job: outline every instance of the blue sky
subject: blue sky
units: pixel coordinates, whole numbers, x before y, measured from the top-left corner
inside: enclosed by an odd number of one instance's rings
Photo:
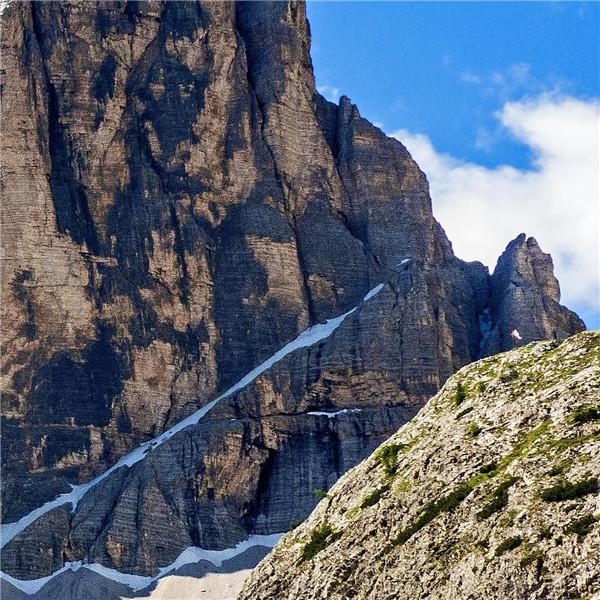
[[[537,238],[544,250],[552,252],[563,291],[563,300],[581,313],[589,327],[600,328],[598,304],[598,170],[587,157],[588,169],[570,173],[574,181],[587,180],[587,187],[577,190],[580,213],[566,234],[562,218],[545,218],[544,214],[553,215],[572,204],[570,188],[565,186],[562,198],[555,184],[558,169],[564,172],[579,159],[583,146],[596,159],[598,143],[597,115],[600,84],[599,35],[600,3],[591,2],[330,2],[308,1],[308,12],[312,35],[312,54],[317,85],[325,96],[335,100],[341,93],[350,97],[365,117],[403,141],[429,176],[435,212],[448,232],[458,254],[470,260],[478,258],[493,268],[492,259],[512,237],[523,230]],[[498,205],[508,213],[498,235],[509,235],[508,239],[491,241],[478,257],[467,228],[460,226],[460,216],[448,206],[463,194],[473,206],[481,196],[480,219],[494,222],[493,207]],[[544,204],[534,197],[526,208],[521,229],[517,205],[492,196],[499,187],[528,205],[528,195],[555,195]],[[485,182],[475,189],[460,190],[460,175],[473,174]],[[580,221],[588,221],[587,230],[574,235],[573,228]],[[587,138],[576,153],[580,136]],[[454,180],[454,187],[449,191],[447,181]],[[516,221],[513,236],[510,221]]]

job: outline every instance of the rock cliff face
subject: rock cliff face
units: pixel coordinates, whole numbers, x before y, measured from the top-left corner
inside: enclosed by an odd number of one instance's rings
[[[316,94],[309,53],[310,37],[303,4],[294,2],[51,2],[11,3],[2,13],[2,302],[3,380],[2,521],[29,523],[4,549],[3,569],[26,580],[51,573],[68,561],[86,558],[126,572],[153,574],[187,547],[224,548],[253,533],[283,531],[314,508],[313,487],[326,488],[413,415],[453,372],[480,356],[508,348],[506,332],[515,327],[530,339],[565,337],[584,328],[575,315],[558,304],[558,287],[548,258],[531,238],[512,242],[491,278],[483,264],[460,262],[433,216],[426,178],[404,147],[362,118],[346,97],[336,106]],[[35,520],[29,511],[102,474],[133,449],[159,435],[210,402],[309,327],[345,313],[359,307],[319,343],[299,348],[221,401],[203,420],[158,445],[146,445],[144,460],[114,470],[82,498],[74,513],[64,499]],[[362,298],[380,283],[386,285],[364,304]]]
[[[594,597],[600,590],[600,386],[599,333],[584,333],[563,342],[541,342],[469,365],[453,376],[423,410],[368,459],[341,478],[305,523],[286,535],[247,580],[239,599],[283,600],[320,599],[496,598],[501,599]]]

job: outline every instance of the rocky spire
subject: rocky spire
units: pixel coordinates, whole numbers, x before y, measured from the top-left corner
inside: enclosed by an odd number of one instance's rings
[[[483,345],[483,356],[509,349],[512,345],[510,333],[513,329],[517,329],[523,339],[523,343],[541,339],[561,339],[586,328],[577,315],[560,304],[560,290],[558,281],[554,275],[552,257],[543,252],[534,238],[522,233],[510,242],[498,261],[491,279],[490,288],[490,313],[492,328]]]

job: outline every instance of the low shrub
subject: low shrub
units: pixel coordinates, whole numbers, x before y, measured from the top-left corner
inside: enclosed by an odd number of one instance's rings
[[[399,532],[391,543],[391,547],[402,545],[407,541],[416,533],[431,522],[440,514],[446,512],[451,512],[460,505],[460,503],[473,491],[474,487],[471,483],[465,483],[448,495],[435,502],[429,504],[425,508],[415,522]]]
[[[593,421],[600,420],[600,407],[587,407],[575,411],[570,415],[571,421],[577,424],[580,424]]]
[[[334,529],[329,522],[324,522],[311,532],[308,541],[301,550],[300,562],[310,560],[317,554],[340,538],[343,533]]]
[[[469,424],[467,431],[468,435],[473,438],[478,436],[481,432],[482,430],[480,426],[478,424],[473,421],[472,420]]]
[[[482,521],[488,518],[493,514],[503,509],[508,503],[508,490],[518,479],[514,477],[512,477],[501,483],[494,491],[489,502],[477,514],[477,520]]]
[[[506,552],[515,549],[521,545],[523,541],[520,536],[515,536],[513,537],[509,537],[499,544],[495,551],[495,556],[500,556]]]
[[[585,537],[591,530],[594,524],[600,519],[594,515],[590,514],[581,518],[574,520],[566,526],[564,528],[564,533],[569,534],[575,534],[579,537]]]
[[[391,477],[396,474],[398,467],[398,454],[405,447],[401,444],[390,443],[383,446],[376,451],[374,456],[376,461],[382,465],[385,473],[387,476]]]
[[[391,487],[389,483],[376,490],[366,496],[362,501],[360,505],[362,509],[370,507],[378,503],[381,498]]]
[[[463,403],[467,396],[466,388],[462,382],[458,382],[455,392],[453,396],[453,402],[456,407]]]
[[[482,466],[479,470],[480,473],[484,474],[488,474],[494,471],[498,467],[497,463],[493,462],[487,464]]]
[[[546,489],[542,490],[541,495],[542,500],[549,502],[556,502],[578,498],[593,493],[597,493],[599,489],[598,478],[588,478],[575,483],[566,482],[562,482]]]

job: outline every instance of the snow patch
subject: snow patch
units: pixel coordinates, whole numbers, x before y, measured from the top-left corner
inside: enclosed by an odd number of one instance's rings
[[[330,419],[334,418],[340,414],[356,412],[360,412],[363,410],[359,408],[354,408],[352,409],[343,409],[336,411],[331,412],[325,411],[312,411],[307,413],[308,415],[321,416],[325,416]]]
[[[361,303],[345,313],[339,316],[308,328],[264,362],[251,371],[235,384],[218,397],[190,415],[159,436],[142,444],[121,459],[99,476],[85,484],[71,485],[72,491],[61,495],[24,516],[16,522],[3,524],[0,529],[0,549],[16,536],[43,515],[60,506],[70,503],[72,512],[76,511],[78,503],[88,491],[96,486],[114,472],[123,467],[130,467],[140,461],[150,452],[184,429],[196,424],[220,401],[232,395],[245,387],[253,381],[261,374],[289,354],[299,349],[311,346],[329,337],[349,315],[353,314],[363,303],[371,299],[383,289],[384,284],[379,284],[368,292]]]
[[[47,583],[55,577],[69,570],[74,572],[80,569],[85,569],[93,571],[110,580],[127,586],[133,591],[139,591],[149,586],[157,580],[189,564],[193,564],[203,561],[208,561],[217,567],[221,566],[223,562],[232,558],[255,546],[264,546],[272,549],[282,536],[282,532],[268,535],[252,535],[240,542],[236,546],[222,550],[207,550],[196,547],[186,548],[173,563],[160,569],[156,576],[144,576],[122,573],[114,569],[109,568],[97,563],[87,563],[80,561],[66,563],[61,569],[48,576],[33,580],[19,580],[0,571],[0,578],[5,580],[20,590],[29,595],[35,594]]]

